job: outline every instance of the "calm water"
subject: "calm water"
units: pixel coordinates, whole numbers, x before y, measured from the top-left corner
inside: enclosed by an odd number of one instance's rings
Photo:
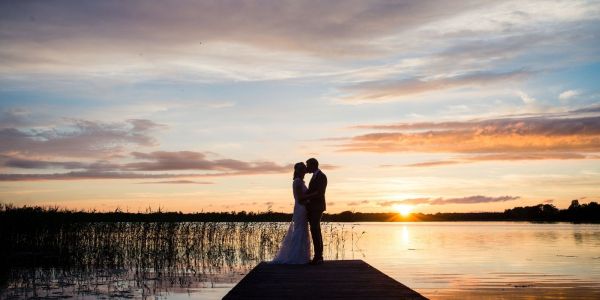
[[[540,224],[505,222],[438,222],[432,223],[391,223],[361,224],[359,228],[367,232],[359,242],[359,251],[355,251],[355,257],[363,259],[392,277],[432,299],[457,298],[484,298],[529,299],[535,298],[554,299],[600,299],[600,225],[572,224],[565,223],[553,224]]]
[[[380,270],[431,299],[479,299],[483,298],[508,299],[600,299],[600,225],[559,223],[555,224],[539,224],[508,222],[423,222],[419,223],[388,223],[328,224],[324,229],[326,259],[363,259]],[[201,223],[181,223],[162,225],[123,224],[117,225],[90,225],[84,228],[65,230],[37,239],[59,241],[51,243],[61,253],[68,250],[76,259],[56,263],[44,261],[41,266],[16,267],[10,273],[8,283],[0,294],[0,298],[24,298],[28,297],[57,298],[72,296],[79,298],[105,298],[113,296],[143,298],[189,299],[194,298],[219,299],[257,263],[273,256],[287,226],[281,223],[246,224],[232,223],[206,226]],[[79,237],[75,239],[64,238],[66,235]],[[53,253],[41,253],[48,256]]]

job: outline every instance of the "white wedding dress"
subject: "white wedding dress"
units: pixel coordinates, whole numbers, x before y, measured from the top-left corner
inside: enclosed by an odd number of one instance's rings
[[[299,203],[301,196],[306,192],[307,188],[303,180],[297,177],[293,182],[293,193],[295,201],[292,222],[289,227],[286,235],[277,254],[271,263],[278,264],[304,264],[310,262],[310,243],[308,227],[307,212],[306,207]]]

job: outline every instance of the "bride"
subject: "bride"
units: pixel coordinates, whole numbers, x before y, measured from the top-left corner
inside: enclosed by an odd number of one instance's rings
[[[292,221],[276,256],[271,263],[278,264],[307,264],[310,260],[310,243],[308,227],[307,211],[304,205],[306,199],[312,196],[306,194],[307,188],[304,182],[304,177],[307,172],[307,168],[304,163],[300,162],[294,165],[293,188],[293,194],[295,201]]]

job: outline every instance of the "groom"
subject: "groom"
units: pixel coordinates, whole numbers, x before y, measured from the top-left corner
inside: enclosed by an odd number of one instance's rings
[[[321,218],[323,213],[326,209],[325,199],[325,195],[327,184],[327,177],[319,168],[319,163],[315,158],[311,158],[306,161],[307,168],[307,172],[313,174],[308,187],[307,194],[315,194],[306,200],[308,200],[306,205],[308,221],[310,225],[310,229],[313,242],[313,246],[315,254],[310,264],[314,265],[323,264],[323,244],[320,223]]]

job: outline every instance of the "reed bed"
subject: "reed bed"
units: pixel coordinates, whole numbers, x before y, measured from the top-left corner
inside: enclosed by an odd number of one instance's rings
[[[89,222],[85,223],[64,223],[32,224],[1,229],[3,245],[7,245],[0,254],[5,258],[1,298],[21,298],[25,297],[60,298],[74,296],[107,296],[144,298],[171,292],[185,291],[195,288],[205,288],[236,283],[246,272],[259,262],[272,259],[278,249],[288,226],[286,222]],[[326,259],[343,259],[349,247],[354,250],[354,241],[360,236],[347,226],[330,223],[323,226]]]

